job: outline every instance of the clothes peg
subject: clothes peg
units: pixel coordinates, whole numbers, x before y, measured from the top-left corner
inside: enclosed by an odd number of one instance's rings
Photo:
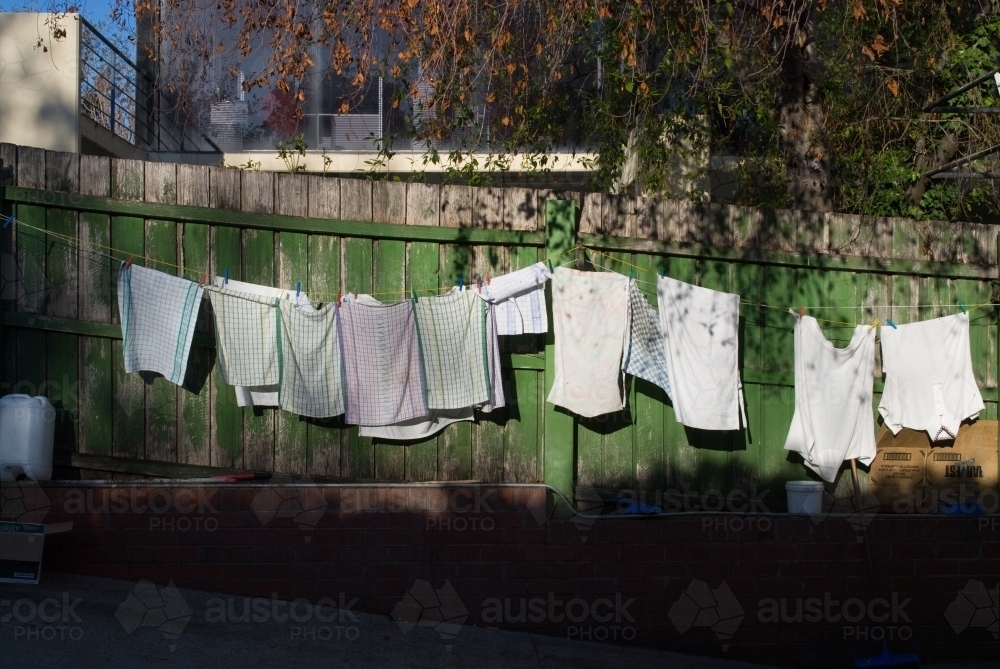
[[[225,269],[224,267],[224,285],[227,285],[229,280],[229,270],[227,266]]]
[[[203,274],[200,279],[199,282],[199,288],[204,287],[204,286],[207,281],[208,276],[207,274]]]
[[[127,270],[131,267],[134,261],[134,255],[130,255],[124,266],[124,269]]]
[[[800,318],[804,317],[806,310],[806,305],[805,307],[804,305],[800,307],[799,312],[799,316]]]
[[[962,300],[958,300],[957,302],[959,307],[960,307],[962,313],[965,314],[967,313],[966,307]]]
[[[890,319],[886,319],[886,323],[894,329],[898,329],[895,323]]]
[[[486,277],[486,285],[489,286],[491,282],[491,276],[490,272],[487,272]]]
[[[296,297],[297,299],[300,295],[301,289],[301,282],[297,282],[296,285]]]
[[[477,290],[478,293],[481,293],[481,286],[482,284],[480,275],[476,274],[478,275],[475,275]]]
[[[336,296],[337,300],[338,307],[341,306],[342,296],[342,295],[339,291]]]
[[[465,290],[464,289],[464,280],[462,276],[458,276],[457,279],[458,287],[460,292]]]
[[[2,228],[6,229],[14,219],[14,215],[7,216]]]
[[[871,328],[874,329],[878,327],[880,321],[881,320],[877,318],[875,319],[874,319],[871,325]]]
[[[633,280],[635,278],[636,272],[635,268],[631,268],[629,274],[629,280]]]
[[[418,300],[417,294],[415,288],[411,288],[411,293],[412,301],[417,304]]]
[[[551,259],[547,259],[546,262],[549,272],[551,273],[554,271]]]
[[[658,272],[659,276],[659,277],[664,278],[665,276],[665,271],[663,267],[660,267]]]

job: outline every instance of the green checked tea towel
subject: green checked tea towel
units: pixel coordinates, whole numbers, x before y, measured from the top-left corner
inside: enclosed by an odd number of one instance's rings
[[[279,384],[281,372],[281,316],[277,306],[278,298],[249,294],[225,288],[213,288],[208,290],[215,317],[217,352],[220,375],[225,383],[236,386],[259,386]]]
[[[149,371],[161,374],[175,385],[183,385],[196,322],[203,295],[203,289],[193,282],[155,270],[135,265],[125,269],[123,262],[118,275],[117,294],[123,338],[124,366],[126,372]]]
[[[470,291],[455,291],[442,296],[421,298],[414,304],[414,310],[426,385],[428,409],[458,409],[489,402],[491,394],[487,355],[487,339],[485,303]]]
[[[282,322],[282,370],[279,394],[279,404],[282,409],[304,416],[316,418],[325,418],[344,414],[344,389],[339,336],[339,312],[336,301],[332,301],[318,311],[313,309],[307,311],[287,300],[281,300],[279,308]]]

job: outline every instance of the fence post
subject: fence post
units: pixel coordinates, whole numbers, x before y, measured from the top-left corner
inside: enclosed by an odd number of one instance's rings
[[[544,452],[543,463],[545,483],[554,487],[567,496],[570,500],[574,500],[575,458],[574,417],[546,401],[544,415]],[[568,200],[547,200],[545,209],[546,231],[546,256],[555,267],[568,259],[564,254],[576,245],[576,202]],[[551,314],[552,300],[552,283],[548,282],[549,329],[546,336],[545,355],[545,390],[546,396],[553,384],[555,371],[554,326]]]

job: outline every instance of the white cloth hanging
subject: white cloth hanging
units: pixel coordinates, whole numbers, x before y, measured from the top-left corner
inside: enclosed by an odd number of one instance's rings
[[[306,293],[301,291],[297,294],[293,291],[229,279],[227,283],[224,277],[215,277],[213,281],[214,286],[248,294],[256,295],[284,300],[289,300],[307,313],[315,311]],[[261,386],[234,386],[238,407],[279,407],[278,384]]]
[[[927,431],[932,441],[956,439],[962,420],[976,417],[985,407],[973,372],[969,338],[969,317],[967,312],[946,317],[881,329],[883,365],[886,375],[885,387],[879,406],[879,411],[890,430],[896,435],[903,427]]]
[[[552,281],[555,371],[553,385],[546,400],[584,417],[592,417],[623,410],[625,404],[621,374],[621,366],[627,330],[629,279],[615,272],[587,272],[561,267],[555,270]]]
[[[539,333],[547,333],[548,325],[544,286],[551,276],[544,263],[536,263],[526,268],[493,278],[489,284],[482,284],[477,292],[482,298],[493,304],[496,312],[497,332],[500,336]]]
[[[843,461],[854,458],[869,465],[875,457],[875,434],[872,404],[875,343],[875,329],[867,325],[858,325],[847,348],[837,348],[826,339],[815,318],[807,316],[799,317],[795,312],[794,332],[795,407],[791,425],[784,448],[801,454],[807,466],[828,482],[835,481]]]
[[[136,265],[126,268],[122,262],[117,279],[117,295],[123,338],[124,366],[125,372],[148,371],[158,373],[176,385],[183,385],[196,323],[204,291],[198,284],[166,273]]]
[[[667,369],[674,411],[678,422],[689,427],[707,430],[738,430],[746,421],[738,363],[739,296],[689,284],[667,277],[660,277],[657,286],[658,303],[666,353]]]

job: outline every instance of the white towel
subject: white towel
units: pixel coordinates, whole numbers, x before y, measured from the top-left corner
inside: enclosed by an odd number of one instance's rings
[[[875,340],[875,329],[866,325],[858,325],[847,348],[838,349],[828,341],[814,318],[807,316],[799,318],[796,313],[794,330],[795,380],[795,410],[784,448],[801,454],[807,466],[829,482],[834,482],[844,460],[855,458],[869,465],[875,457],[875,435],[872,405]]]
[[[158,373],[176,385],[183,385],[197,318],[204,291],[195,283],[169,274],[135,265],[126,270],[123,262],[118,273],[117,293],[123,337],[124,367],[126,372],[147,371]]]
[[[281,320],[278,308],[279,298],[238,292],[225,287],[208,290],[215,318],[216,352],[220,375],[224,383],[236,386],[277,386],[280,382],[281,365],[280,342]]]
[[[291,301],[307,313],[315,310],[305,292],[301,292],[297,295],[293,291],[234,280],[225,281],[224,277],[215,277],[213,284],[217,287],[222,287],[239,292]],[[260,386],[234,386],[238,407],[279,407],[278,384]]]
[[[282,371],[278,405],[283,409],[300,415],[317,418],[328,418],[344,413],[344,390],[339,337],[339,311],[335,302],[330,302],[320,310],[305,311],[288,300],[278,300],[282,320],[281,367]]]
[[[904,427],[927,431],[932,441],[956,439],[961,421],[976,417],[985,407],[973,372],[969,338],[969,315],[965,313],[891,328],[885,325],[881,330],[881,341],[886,382],[879,409],[887,425],[895,435]]]
[[[738,365],[739,296],[696,286],[666,277],[660,277],[657,290],[661,325],[665,338],[667,369],[673,405],[678,422],[689,427],[708,430],[738,430],[742,421],[746,424]]]
[[[452,423],[463,421],[472,421],[474,416],[472,407],[454,410],[432,410],[429,416],[421,417],[386,426],[359,426],[359,436],[401,441],[422,440],[435,435]]]
[[[491,279],[490,283],[481,286],[480,296],[495,305],[497,326],[497,333],[502,336],[548,332],[548,325],[544,292],[544,284],[551,276],[544,263],[537,263],[526,268]]]
[[[627,328],[629,279],[614,272],[586,272],[565,268],[556,268],[552,285],[555,370],[554,382],[546,400],[581,416],[590,417],[620,411],[624,408],[623,385],[620,381],[622,359]]]

